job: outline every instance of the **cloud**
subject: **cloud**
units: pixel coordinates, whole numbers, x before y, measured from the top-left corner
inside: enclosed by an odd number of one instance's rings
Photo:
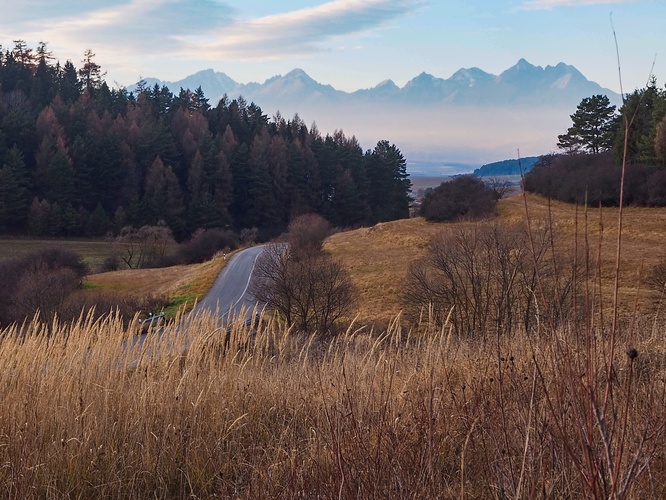
[[[91,47],[100,52],[111,51],[127,51],[147,53],[156,53],[178,49],[176,37],[189,35],[205,30],[212,30],[232,23],[232,15],[235,11],[230,7],[215,0],[104,0],[93,3],[88,1],[48,2],[36,0],[23,0],[18,8],[11,11],[10,18],[0,22],[0,36],[4,36],[9,26],[19,32],[12,36],[34,41],[45,41],[58,52],[58,47],[83,54],[82,47]]]
[[[525,0],[520,7],[521,10],[551,10],[560,7],[575,7],[595,5],[604,5],[627,4],[636,3],[636,0]]]
[[[223,58],[229,60],[263,60],[310,55],[326,49],[327,45],[333,38],[345,35],[358,34],[386,25],[390,21],[410,13],[425,4],[425,0],[334,0],[315,7],[238,22],[232,26],[219,32],[197,37],[179,37],[189,52],[211,58]]]
[[[413,12],[430,0],[330,0],[318,6],[244,20],[231,1],[215,0],[76,0],[57,2],[50,0],[15,0],[16,6],[0,17],[0,43],[20,38],[32,46],[44,40],[59,60],[71,59],[77,65],[86,49],[92,49],[105,67],[126,72],[141,71],[150,61],[170,56],[174,61],[211,60],[261,61],[307,56],[329,50],[339,50],[339,46],[358,46],[357,40],[348,45],[339,38],[349,35],[365,34]]]

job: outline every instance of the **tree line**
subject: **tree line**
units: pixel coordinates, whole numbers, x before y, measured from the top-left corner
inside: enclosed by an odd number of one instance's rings
[[[282,233],[292,218],[303,213],[317,213],[337,227],[355,227],[409,216],[410,188],[405,159],[397,146],[381,139],[372,150],[363,150],[357,140],[340,130],[323,136],[314,124],[309,128],[297,115],[287,120],[278,113],[270,119],[255,103],[224,97],[213,107],[201,90],[180,89],[177,95],[166,87],[140,85],[135,92],[109,87],[92,51],[87,51],[78,70],[70,60],[61,66],[43,42],[34,50],[19,39],[10,50],[0,50],[0,234],[31,234],[37,236],[101,236],[130,226],[138,228],[163,221],[180,241],[199,228],[220,228],[237,231],[255,227],[260,240]]]
[[[619,110],[609,102],[608,96],[598,95],[584,98],[571,116],[572,123],[567,132],[558,136],[558,147],[563,153],[543,156],[525,177],[525,189],[542,195],[569,202],[615,205],[619,204],[619,192],[621,164],[626,153],[627,165],[623,203],[651,206],[666,206],[666,89],[658,87],[655,77],[651,79],[648,85],[626,96]]]

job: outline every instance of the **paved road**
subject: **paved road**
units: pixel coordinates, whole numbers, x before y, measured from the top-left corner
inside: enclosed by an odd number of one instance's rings
[[[248,288],[256,260],[266,247],[262,245],[243,250],[233,255],[223,270],[218,276],[213,286],[201,302],[187,315],[183,319],[182,325],[171,332],[178,336],[182,331],[182,327],[187,328],[188,318],[192,318],[197,313],[205,310],[218,314],[220,322],[224,322],[227,316],[235,320],[243,310],[246,318],[250,318],[257,304],[248,292]],[[127,344],[134,348],[141,348],[149,335],[162,339],[165,333],[164,328],[160,327],[149,332],[137,335]],[[129,366],[134,366],[139,362],[135,360]]]
[[[246,316],[250,316],[256,305],[255,301],[248,292],[248,288],[256,260],[266,247],[262,245],[246,249],[233,255],[223,270],[218,276],[213,286],[205,297],[197,305],[190,314],[195,314],[203,310],[208,310],[219,315],[221,321],[231,312],[231,317],[236,317],[242,310],[246,310]]]

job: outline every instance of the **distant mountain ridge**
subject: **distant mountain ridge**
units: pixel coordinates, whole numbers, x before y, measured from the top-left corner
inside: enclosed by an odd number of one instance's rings
[[[201,71],[175,82],[162,81],[156,78],[147,78],[143,81],[149,86],[167,86],[173,93],[181,88],[193,90],[200,86],[213,106],[225,94],[232,99],[242,95],[248,102],[253,101],[263,108],[300,103],[336,104],[341,103],[391,103],[454,106],[482,105],[487,106],[577,104],[582,97],[598,94],[607,95],[612,102],[620,103],[620,95],[589,80],[573,66],[562,63],[544,68],[533,65],[521,58],[515,65],[498,75],[493,75],[475,67],[460,69],[447,79],[439,78],[424,72],[411,79],[401,88],[391,80],[385,80],[373,87],[348,93],[314,80],[302,69],[295,69],[284,75],[277,75],[262,82],[239,83],[224,73],[209,69]],[[128,88],[132,91],[138,88],[136,84]]]
[[[510,159],[486,164],[477,169],[474,170],[473,174],[482,177],[502,176],[515,175],[520,175],[531,171],[534,166],[541,157],[525,157],[527,158],[515,159]]]
[[[557,135],[565,132],[570,125],[570,116],[583,98],[598,94],[607,95],[613,104],[621,105],[621,96],[588,79],[576,68],[561,62],[553,66],[536,66],[522,58],[514,65],[496,76],[476,67],[460,69],[448,78],[441,78],[425,72],[414,77],[401,87],[389,78],[370,88],[345,92],[311,78],[303,69],[295,69],[284,75],[276,75],[263,82],[240,83],[224,73],[206,69],[175,82],[148,78],[143,81],[146,86],[166,86],[175,94],[180,88],[194,90],[200,86],[213,107],[225,94],[230,100],[242,96],[248,103],[255,102],[268,117],[279,114],[288,120],[297,113],[306,124],[316,123],[318,130],[325,134],[340,130],[355,136],[364,147],[371,147],[379,140],[388,140],[398,145],[407,158],[410,169],[424,175],[467,173],[484,164],[513,157],[518,149],[528,156],[544,155],[556,149]],[[136,84],[127,90],[137,89]]]

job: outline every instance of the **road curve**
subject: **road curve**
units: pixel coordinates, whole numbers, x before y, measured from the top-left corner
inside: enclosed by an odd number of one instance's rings
[[[236,317],[244,309],[247,315],[251,315],[256,305],[256,301],[248,294],[248,289],[256,261],[264,249],[263,245],[248,248],[234,254],[224,268],[217,277],[212,287],[207,294],[195,307],[189,314],[193,316],[204,310],[218,314],[221,321],[230,313],[232,317]]]
[[[126,367],[136,367],[141,359],[153,359],[159,356],[162,351],[157,347],[149,348],[148,352],[144,352],[144,345],[149,335],[153,338],[161,340],[168,335],[180,335],[188,329],[188,320],[195,317],[198,312],[206,311],[218,315],[219,322],[224,323],[227,316],[236,320],[243,311],[247,319],[251,316],[256,306],[256,302],[248,292],[249,285],[256,260],[266,247],[261,245],[243,250],[233,255],[225,267],[217,277],[212,287],[207,294],[183,320],[175,329],[168,333],[163,326],[138,335],[127,341],[123,342],[123,349],[131,348],[141,353],[137,358],[129,361]],[[186,349],[189,341],[179,344],[179,349]]]

